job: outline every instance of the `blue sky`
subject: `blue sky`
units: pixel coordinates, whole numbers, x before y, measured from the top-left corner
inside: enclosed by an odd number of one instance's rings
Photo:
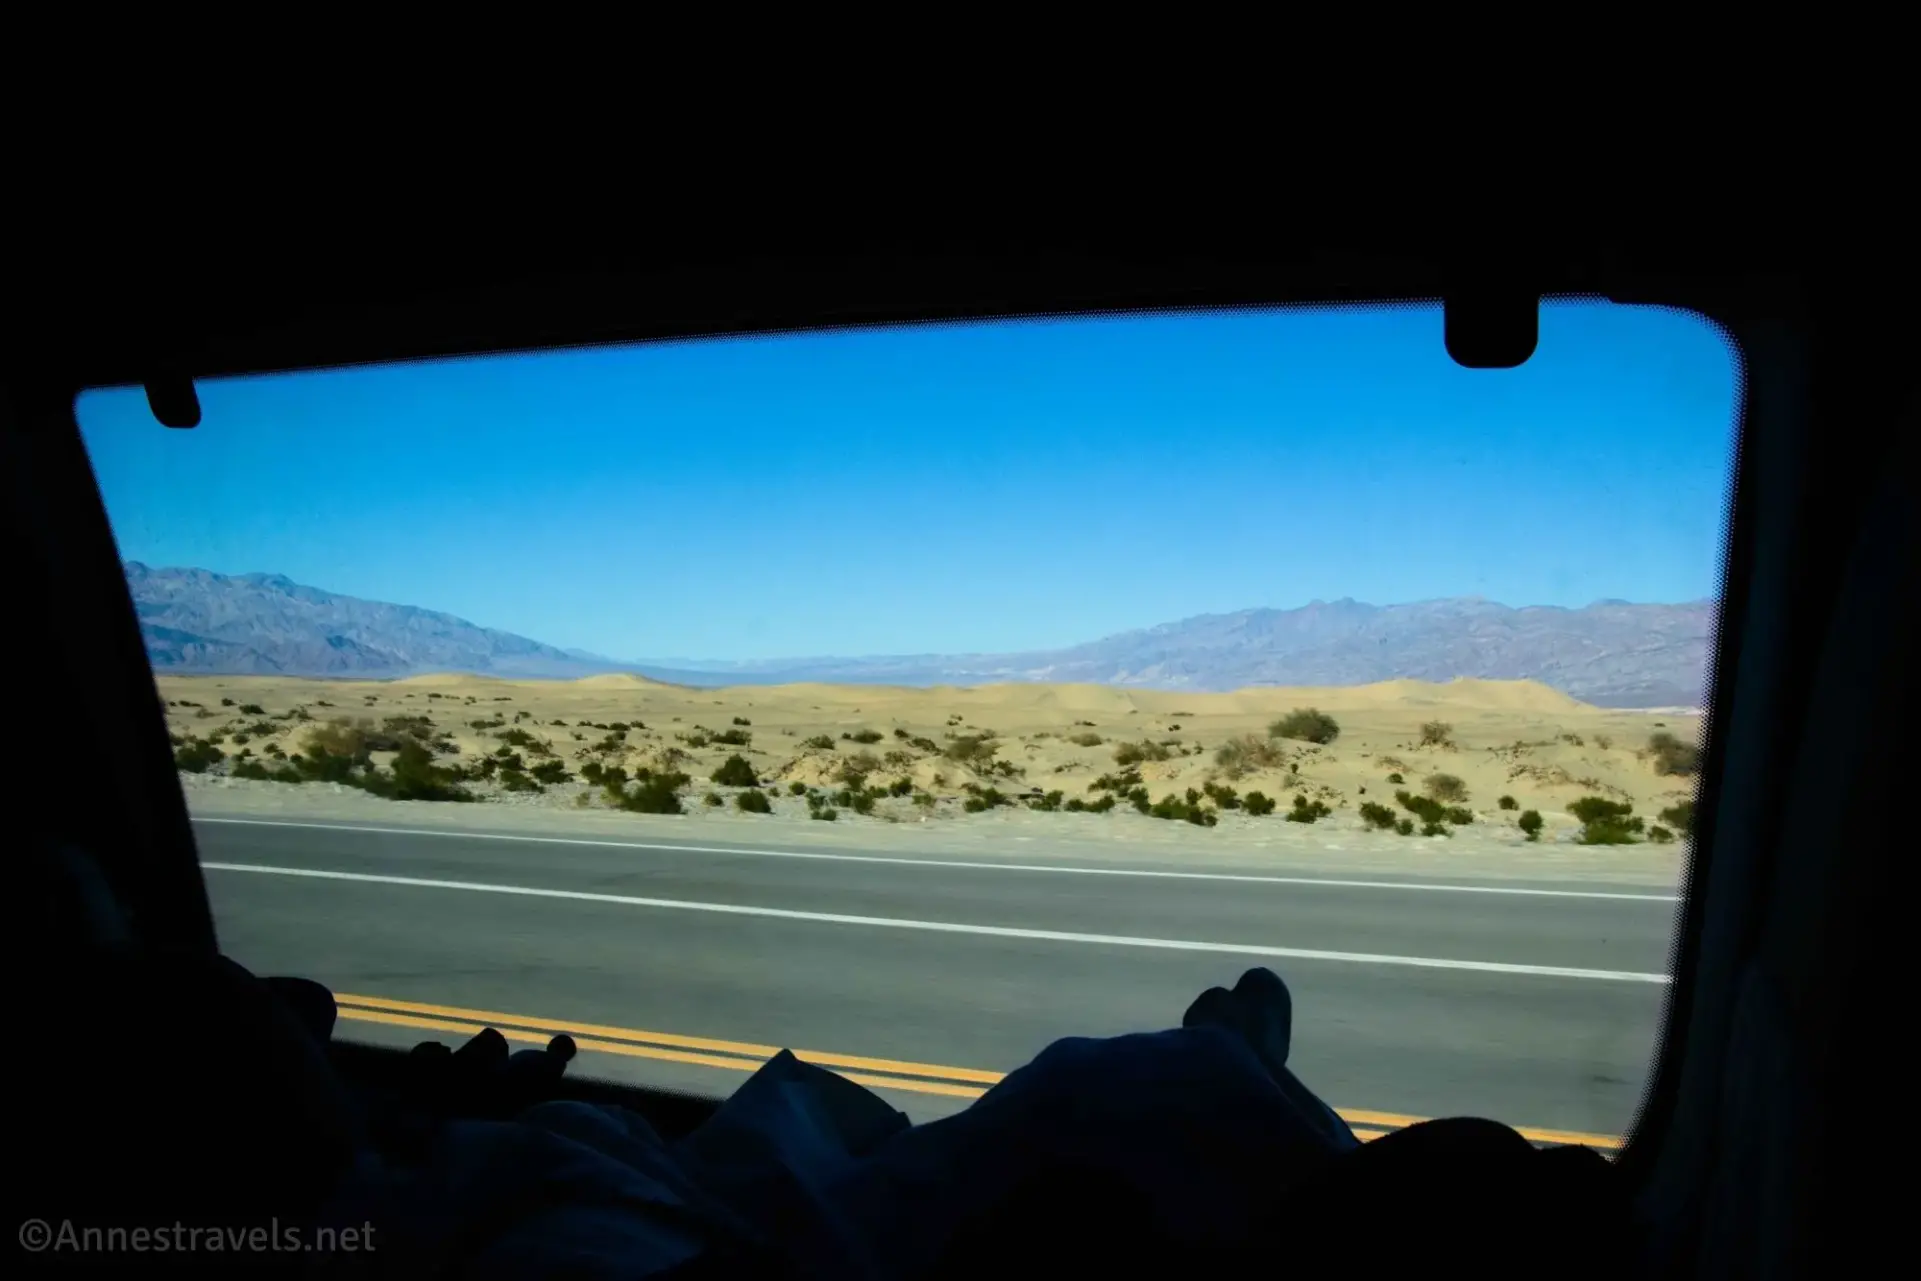
[[[1350,597],[1379,604],[1472,594],[1515,605],[1694,600],[1713,594],[1732,451],[1737,368],[1721,337],[1702,319],[1655,309],[1565,302],[1544,307],[1537,355],[1516,371],[1464,371],[1445,355],[1439,308],[1245,313],[931,327],[591,350],[202,382],[202,426],[173,432],[153,421],[138,388],[88,391],[76,409],[123,555],[152,565],[279,573],[335,592],[432,608],[553,643],[622,658],[739,658],[1042,649],[1204,613]]]

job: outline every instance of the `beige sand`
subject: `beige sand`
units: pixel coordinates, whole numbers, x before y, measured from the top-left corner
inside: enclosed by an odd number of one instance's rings
[[[1630,802],[1648,819],[1692,794],[1692,779],[1659,775],[1645,749],[1649,735],[1662,729],[1692,744],[1701,730],[1697,713],[1612,711],[1590,707],[1538,683],[1459,680],[1441,684],[1407,681],[1322,689],[1261,688],[1208,695],[1085,685],[1014,684],[926,689],[812,684],[696,690],[616,674],[569,682],[432,675],[393,681],[327,681],[263,677],[158,677],[170,728],[177,735],[218,736],[230,757],[243,748],[255,759],[299,751],[313,722],[277,719],[299,709],[314,720],[425,715],[467,763],[500,748],[499,734],[516,728],[544,741],[571,771],[590,760],[636,768],[673,765],[694,776],[684,801],[695,815],[709,786],[707,776],[731,753],[743,754],[763,780],[833,788],[849,760],[868,766],[870,783],[905,778],[940,801],[931,808],[906,799],[884,801],[870,819],[842,813],[841,821],[981,821],[990,815],[962,815],[959,802],[968,783],[1017,795],[1034,789],[1090,799],[1089,782],[1117,771],[1116,746],[1144,741],[1164,745],[1168,758],[1136,766],[1153,798],[1214,782],[1279,798],[1283,813],[1296,790],[1333,808],[1328,827],[1353,829],[1362,802],[1393,804],[1393,772],[1415,793],[1435,774],[1453,775],[1464,783],[1479,837],[1511,836],[1516,812],[1535,808],[1547,818],[1546,840],[1564,839],[1576,826],[1564,807],[1590,793]],[[1216,762],[1221,745],[1250,734],[1265,741],[1270,721],[1298,707],[1315,707],[1337,718],[1341,734],[1327,746],[1284,740],[1272,765],[1232,777]],[[518,805],[599,806],[596,790],[573,782],[510,798]],[[945,753],[956,737],[992,733],[993,765],[962,765]],[[1445,745],[1421,745],[1421,726],[1433,720],[1452,726]],[[737,730],[751,737],[744,747],[701,742],[701,735]],[[599,750],[615,721],[636,726],[610,750]],[[803,807],[782,803],[771,821],[806,815]],[[870,745],[842,737],[863,731],[882,736]],[[475,789],[487,799],[508,799],[490,785]],[[1517,811],[1497,808],[1503,795],[1515,797]]]

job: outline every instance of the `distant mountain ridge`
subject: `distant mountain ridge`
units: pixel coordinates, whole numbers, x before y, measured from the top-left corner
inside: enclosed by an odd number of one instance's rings
[[[1470,596],[1379,607],[1347,599],[1287,609],[1262,608],[1188,618],[1056,650],[1006,654],[828,657],[737,663],[674,660],[669,663],[623,662],[482,627],[444,613],[338,595],[269,574],[227,576],[196,569],[157,569],[129,561],[126,574],[156,670],[380,678],[449,670],[515,677],[570,678],[622,670],[687,685],[764,684],[798,681],[912,685],[1047,681],[1210,691],[1258,685],[1351,685],[1391,679],[1535,679],[1599,706],[1698,706],[1703,702],[1713,603],[1640,604],[1608,599],[1579,609],[1508,606]]]

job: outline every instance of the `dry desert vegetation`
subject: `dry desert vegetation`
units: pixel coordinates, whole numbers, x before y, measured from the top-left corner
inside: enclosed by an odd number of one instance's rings
[[[180,770],[280,789],[327,783],[399,800],[462,801],[691,815],[721,811],[779,819],[856,822],[955,821],[1003,807],[1080,816],[1073,823],[1167,821],[1206,827],[1292,822],[1368,831],[1380,839],[1475,835],[1598,845],[1683,840],[1691,828],[1698,713],[1598,710],[1533,681],[1389,682],[1361,687],[1184,693],[1086,685],[1008,684],[967,688],[798,685],[698,689],[614,674],[567,682],[433,675],[384,682],[166,675],[157,678]]]

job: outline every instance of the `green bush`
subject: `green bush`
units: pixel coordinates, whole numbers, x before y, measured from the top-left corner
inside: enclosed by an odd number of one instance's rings
[[[174,757],[176,768],[183,771],[197,774],[204,773],[213,765],[225,759],[225,754],[208,740],[189,738],[184,746],[176,750]]]
[[[1451,806],[1446,809],[1444,816],[1448,823],[1458,826],[1471,824],[1475,820],[1472,811],[1464,807],[1456,806]]]
[[[1397,802],[1404,808],[1425,822],[1430,824],[1445,822],[1447,807],[1431,797],[1415,795],[1403,790],[1395,793]]]
[[[393,799],[426,801],[467,802],[474,800],[472,794],[458,784],[451,771],[435,765],[429,749],[416,742],[404,742],[392,765],[391,772],[384,776],[388,795]],[[368,770],[369,778],[376,777],[374,771]]]
[[[1057,790],[1051,790],[1038,797],[1032,797],[1028,799],[1027,804],[1030,809],[1041,812],[1053,812],[1062,809],[1064,797],[1064,792]]]
[[[1538,811],[1530,809],[1520,813],[1516,824],[1530,842],[1537,840],[1544,825],[1544,820]]]
[[[1675,839],[1674,833],[1664,826],[1654,825],[1647,832],[1649,839],[1656,843],[1670,843]]]
[[[1436,720],[1425,723],[1420,727],[1420,746],[1446,747],[1452,745],[1453,728],[1450,723]]]
[[[1401,785],[1405,783],[1405,777],[1399,772],[1394,772],[1387,775],[1387,782],[1394,785]]]
[[[223,697],[219,700],[221,706],[230,707],[235,706],[235,701],[231,698],[227,697]]]
[[[704,806],[712,808],[721,807],[724,803],[724,798],[719,794],[710,790],[704,794],[702,801]]]
[[[1647,750],[1651,754],[1656,774],[1667,776],[1692,776],[1697,772],[1699,763],[1699,750],[1692,745],[1684,743],[1669,732],[1659,731],[1649,737]]]
[[[230,771],[230,775],[235,778],[268,781],[272,776],[266,767],[255,761],[242,761],[235,764]]]
[[[1250,734],[1231,739],[1216,750],[1214,758],[1216,765],[1230,777],[1238,778],[1253,770],[1279,767],[1284,761],[1284,751],[1269,739]]]
[[[1286,821],[1298,823],[1312,823],[1332,813],[1331,809],[1319,800],[1311,801],[1303,794],[1298,792],[1294,794],[1291,811],[1285,817]]]
[[[963,803],[963,810],[970,813],[976,813],[1013,804],[1012,800],[992,786],[984,788],[974,784],[968,784],[965,789],[968,793],[968,797]]]
[[[1395,829],[1398,834],[1402,836],[1409,836],[1413,834],[1414,830],[1414,825],[1412,820],[1406,819],[1402,819],[1395,825]]]
[[[1066,741],[1076,746],[1085,747],[1094,747],[1102,744],[1104,740],[1100,734],[1086,731],[1067,736]]]
[[[1241,807],[1242,801],[1233,787],[1211,782],[1204,784],[1203,790],[1208,797],[1213,800],[1220,810],[1233,810]]]
[[[1467,789],[1462,779],[1454,775],[1443,773],[1436,773],[1428,776],[1424,782],[1424,789],[1428,795],[1436,800],[1456,805],[1466,800],[1468,795]]]
[[[758,786],[758,777],[753,767],[745,758],[738,754],[731,754],[719,767],[714,770],[710,777],[712,782],[725,786],[753,788]]]
[[[684,773],[671,771],[657,774],[646,772],[629,788],[608,788],[609,797],[617,807],[630,812],[653,814],[679,814],[684,812],[678,796],[678,789],[691,781]]]
[[[735,807],[744,813],[767,814],[773,813],[771,803],[764,793],[756,789],[738,793],[735,797]]]
[[[1395,827],[1397,818],[1393,810],[1386,806],[1373,802],[1364,802],[1359,807],[1359,817],[1370,827],[1389,831]]]
[[[1434,822],[1424,822],[1420,830],[1420,834],[1425,837],[1447,837],[1451,836],[1450,830],[1444,823]]]
[[[914,787],[912,780],[906,777],[900,777],[887,787],[888,795],[898,798],[903,798],[912,794]]]
[[[1113,751],[1113,758],[1116,763],[1124,767],[1137,765],[1143,762],[1159,762],[1169,760],[1170,754],[1166,747],[1148,740],[1143,740],[1138,742],[1121,744]]]
[[[510,792],[529,792],[536,793],[544,791],[544,787],[520,770],[501,769],[498,776],[501,787]]]
[[[799,796],[806,794],[808,790],[807,785],[799,781],[794,781],[789,783],[788,790],[790,795]]]
[[[831,750],[835,745],[834,740],[825,734],[810,737],[801,741],[801,747],[822,750]]]
[[[1257,790],[1248,792],[1242,799],[1243,809],[1251,816],[1260,817],[1271,815],[1276,807],[1276,800]]]
[[[1333,743],[1340,733],[1339,725],[1332,717],[1313,708],[1297,708],[1270,724],[1268,731],[1270,737],[1304,741],[1323,745]]]
[[[841,739],[859,744],[872,744],[882,741],[883,735],[879,732],[869,728],[863,728],[849,733],[843,733]]]
[[[1658,815],[1661,821],[1685,837],[1691,837],[1694,831],[1695,801],[1690,799],[1661,810]]]
[[[989,734],[958,736],[950,740],[942,752],[949,759],[961,764],[980,767],[991,761],[999,750],[999,746]]]
[[[1580,798],[1568,805],[1567,809],[1571,815],[1584,824],[1625,820],[1632,814],[1632,803],[1615,801],[1593,795]]]
[[[751,720],[747,718],[739,716],[735,716],[731,718],[731,725],[742,727],[747,727],[751,726]]]
[[[543,784],[559,784],[569,781],[570,775],[565,766],[560,760],[551,758],[537,763],[529,770],[532,777]]]
[[[238,710],[241,714],[258,715],[265,715],[264,707],[256,703],[246,703],[239,705]]]
[[[1632,815],[1632,803],[1615,801],[1597,796],[1585,796],[1570,804],[1567,811],[1584,825],[1576,842],[1586,845],[1612,845],[1638,843],[1644,820]]]
[[[731,728],[726,730],[714,732],[710,735],[711,742],[722,745],[742,747],[750,745],[752,736],[749,731],[737,728]]]
[[[1497,804],[1498,808],[1503,811],[1512,811],[1518,809],[1518,803],[1514,797],[1510,795],[1504,795],[1498,798]]]
[[[830,807],[815,807],[810,810],[810,819],[821,821],[837,821],[838,815],[837,811]]]

